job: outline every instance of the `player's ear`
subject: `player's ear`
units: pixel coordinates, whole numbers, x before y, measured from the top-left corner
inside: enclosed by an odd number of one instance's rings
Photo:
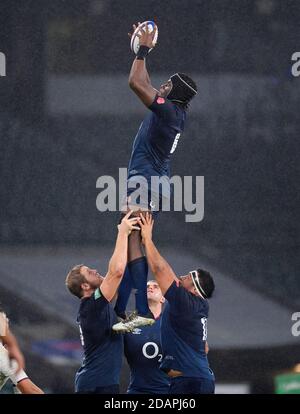
[[[162,296],[160,301],[162,304],[165,303],[165,298]]]
[[[81,284],[81,289],[84,291],[89,290],[90,286],[89,283],[85,282]]]

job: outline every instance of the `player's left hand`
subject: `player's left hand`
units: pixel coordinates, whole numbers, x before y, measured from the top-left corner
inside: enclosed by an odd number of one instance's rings
[[[140,228],[136,225],[140,223],[140,219],[139,217],[135,217],[129,218],[133,212],[131,209],[124,217],[118,227],[119,232],[121,232],[123,231],[129,235],[131,234],[132,230],[138,230],[139,232]]]
[[[141,214],[140,215],[141,220],[140,223],[141,230],[142,242],[144,245],[146,240],[151,240],[152,238],[152,234],[153,226],[154,222],[152,216],[148,211],[145,215]]]

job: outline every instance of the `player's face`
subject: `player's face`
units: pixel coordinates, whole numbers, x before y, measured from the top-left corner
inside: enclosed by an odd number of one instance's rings
[[[169,79],[167,82],[160,86],[159,93],[160,96],[166,98],[170,92],[172,88],[172,81]]]
[[[92,288],[98,288],[101,284],[104,278],[100,275],[96,269],[92,269],[86,266],[82,266],[80,271]]]
[[[147,298],[151,300],[156,302],[160,302],[162,298],[162,293],[160,288],[158,284],[154,282],[148,282],[147,285]]]
[[[182,276],[179,277],[181,286],[190,291],[191,288],[193,288],[193,283],[192,278],[190,274]]]

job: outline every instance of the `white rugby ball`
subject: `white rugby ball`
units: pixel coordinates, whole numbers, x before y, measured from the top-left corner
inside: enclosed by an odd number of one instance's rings
[[[153,21],[145,21],[138,26],[134,32],[131,38],[131,44],[130,42],[131,49],[136,55],[138,51],[140,46],[139,42],[139,38],[138,35],[141,30],[144,30],[145,32],[146,25],[148,25],[148,29],[150,33],[153,31],[155,26],[156,26],[156,32],[154,37],[153,40],[154,45],[156,44],[158,36],[158,29],[156,25]],[[152,49],[151,47],[150,52]]]

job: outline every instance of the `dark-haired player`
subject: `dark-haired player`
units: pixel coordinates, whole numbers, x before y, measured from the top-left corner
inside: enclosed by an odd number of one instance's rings
[[[214,282],[209,272],[200,269],[191,271],[185,276],[177,277],[168,263],[159,253],[152,240],[153,219],[147,212],[145,217],[141,215],[141,229],[142,239],[146,250],[146,254],[149,265],[156,279],[167,302],[163,313],[161,329],[161,336],[163,356],[160,368],[167,373],[170,378],[169,394],[209,394],[214,393],[214,375],[210,368],[205,350],[205,346],[207,338],[207,322],[209,306],[207,299],[211,297],[214,290]]]
[[[127,194],[127,205],[130,209],[151,210],[154,214],[162,209],[164,201],[170,199],[170,161],[185,126],[187,109],[191,100],[197,93],[197,86],[191,78],[182,73],[176,73],[157,90],[152,86],[146,66],[146,57],[153,46],[153,38],[156,28],[149,34],[148,27],[139,34],[140,47],[136,57],[133,62],[129,77],[129,84],[131,88],[142,102],[150,111],[141,124],[134,141],[128,169]],[[148,308],[146,286],[148,270],[147,263],[140,245],[140,234],[134,231],[129,238],[129,245],[128,266],[120,287],[118,299],[115,309],[118,315],[124,318],[126,307],[132,286],[136,291],[136,302],[137,316],[130,320],[129,324],[119,323],[113,329],[119,332],[125,332],[135,327],[154,323]],[[162,186],[150,187],[154,179],[160,179]],[[135,198],[137,186],[139,190],[139,197]],[[140,177],[144,178],[141,185]],[[134,24],[133,29],[137,29]]]

